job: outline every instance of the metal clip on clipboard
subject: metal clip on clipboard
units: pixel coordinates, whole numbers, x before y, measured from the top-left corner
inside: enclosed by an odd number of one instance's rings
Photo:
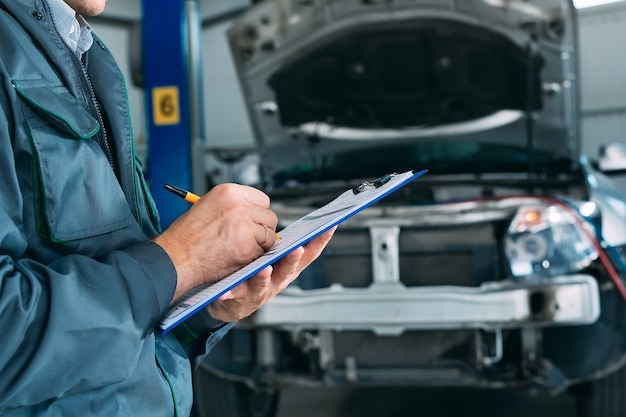
[[[368,189],[378,188],[390,181],[393,177],[397,175],[395,172],[391,174],[386,174],[380,178],[373,181],[365,181],[360,184],[352,189],[353,193],[358,194]]]

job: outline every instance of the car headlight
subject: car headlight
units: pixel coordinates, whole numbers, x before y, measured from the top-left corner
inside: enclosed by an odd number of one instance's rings
[[[566,273],[577,272],[590,264],[599,256],[589,234],[582,227],[589,227],[588,223],[581,221],[574,212],[565,207],[557,205],[539,204],[519,208],[508,229],[504,241],[505,253],[510,265],[511,272],[514,277],[548,277]]]

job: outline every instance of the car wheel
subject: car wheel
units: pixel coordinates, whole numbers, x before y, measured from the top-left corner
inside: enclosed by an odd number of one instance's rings
[[[626,397],[624,394],[624,388],[626,385],[626,367],[623,367],[615,372],[597,380],[587,382],[574,386],[571,391],[576,401],[577,417],[626,417]]]
[[[260,391],[252,389],[243,383],[220,378],[200,367],[194,374],[193,382],[194,388],[194,417],[275,417],[277,413],[280,394],[278,390],[266,390]]]

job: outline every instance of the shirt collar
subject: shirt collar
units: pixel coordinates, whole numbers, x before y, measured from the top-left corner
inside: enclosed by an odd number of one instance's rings
[[[91,46],[93,42],[93,38],[91,32],[91,28],[84,18],[76,13],[64,0],[45,0],[49,7],[54,25],[56,30],[71,51],[80,58]]]

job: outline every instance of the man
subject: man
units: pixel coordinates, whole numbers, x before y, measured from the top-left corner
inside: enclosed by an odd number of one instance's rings
[[[248,263],[273,245],[277,218],[269,208],[268,196],[252,188],[233,184],[217,186],[160,235],[158,218],[134,154],[124,80],[107,48],[91,31],[81,16],[101,13],[105,0],[0,0],[0,227],[0,416],[188,416],[192,400],[190,363],[202,358],[237,320],[252,313],[292,281],[323,249],[333,233],[325,234],[244,283],[165,336],[154,332],[158,322],[171,303],[196,285],[216,281]]]

